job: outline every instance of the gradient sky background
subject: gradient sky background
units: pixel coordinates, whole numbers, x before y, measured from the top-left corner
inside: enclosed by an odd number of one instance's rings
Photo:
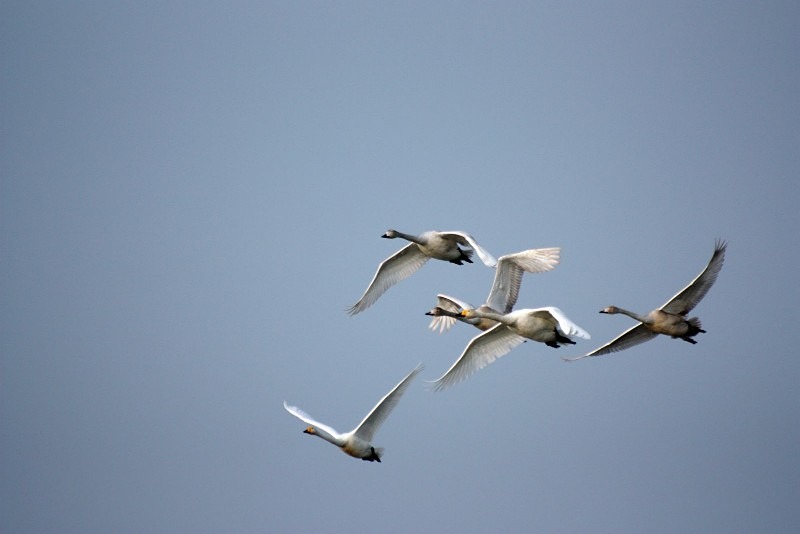
[[[800,360],[796,335],[800,154],[800,10],[798,2],[608,2],[3,2],[0,8],[1,103],[0,220],[0,531],[24,532],[794,532],[800,520]],[[535,247],[562,246],[562,263],[551,273],[526,276],[517,307],[559,306],[593,338],[559,350],[529,342],[452,389],[435,395],[424,387],[448,368],[477,331],[460,324],[443,336],[429,332],[425,315],[440,291],[480,304],[494,273],[483,266],[431,262],[355,318],[344,312],[364,291],[379,262],[404,244],[378,238],[389,227],[416,234],[431,229],[468,231],[495,256]],[[618,354],[569,364],[559,359],[592,350],[632,325],[631,319],[596,313],[610,303],[644,312],[663,304],[705,267],[717,237],[729,240],[727,259],[716,285],[695,310],[707,331],[696,345],[662,338]],[[285,399],[341,431],[351,429],[381,397],[420,361],[427,365],[375,439],[386,451],[383,464],[361,462],[302,432],[303,425],[281,407]]]

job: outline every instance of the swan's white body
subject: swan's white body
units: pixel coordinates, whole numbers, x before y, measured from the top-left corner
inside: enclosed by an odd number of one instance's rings
[[[493,283],[485,303],[477,308],[468,303],[454,297],[442,294],[437,295],[437,306],[425,314],[433,316],[429,328],[434,331],[438,329],[440,333],[450,329],[457,320],[470,324],[485,331],[498,323],[490,319],[460,316],[460,312],[465,309],[476,309],[483,312],[506,313],[511,311],[517,300],[524,272],[535,273],[550,271],[560,262],[560,247],[547,248],[533,249],[502,256],[498,259]]]
[[[383,448],[373,446],[372,442],[374,434],[387,418],[416,375],[423,369],[420,364],[384,396],[355,429],[346,433],[339,433],[332,428],[315,420],[309,415],[297,407],[291,406],[284,402],[284,406],[287,411],[309,425],[303,432],[318,436],[335,445],[348,455],[368,461],[381,461]]]
[[[521,309],[505,314],[498,314],[467,309],[461,313],[466,317],[487,318],[500,323],[475,337],[470,341],[461,355],[444,375],[432,383],[433,388],[438,391],[445,389],[463,380],[507,353],[528,339],[544,343],[557,349],[561,344],[574,344],[570,337],[590,338],[590,334],[573,322],[559,309],[552,306],[533,309]]]
[[[654,310],[643,316],[615,306],[606,307],[599,313],[612,314],[624,314],[636,320],[638,324],[632,327],[611,341],[585,355],[572,358],[563,358],[567,361],[574,361],[588,357],[597,356],[624,350],[654,338],[660,334],[682,339],[695,345],[693,337],[700,333],[704,333],[700,320],[696,317],[689,318],[685,317],[705,296],[714,283],[722,267],[727,244],[721,240],[717,240],[711,259],[704,269],[695,279],[658,309]]]
[[[431,258],[447,261],[460,265],[464,262],[472,263],[471,257],[473,250],[485,265],[493,268],[498,261],[477,243],[469,234],[458,231],[441,232],[429,231],[416,236],[399,232],[395,230],[389,230],[381,236],[389,239],[400,238],[410,241],[410,243],[382,262],[379,266],[371,282],[360,299],[347,310],[352,316],[371,306],[384,293],[392,286],[416,272]],[[463,249],[459,245],[467,248]]]

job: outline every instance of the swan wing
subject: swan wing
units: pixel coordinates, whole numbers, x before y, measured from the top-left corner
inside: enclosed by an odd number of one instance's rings
[[[490,364],[524,342],[524,338],[516,334],[503,324],[498,324],[485,332],[475,337],[470,341],[461,355],[443,376],[431,383],[432,388],[437,391],[442,391],[467,378],[472,374]]]
[[[437,294],[437,307],[453,313],[458,313],[464,309],[470,309],[474,307],[470,304],[453,297],[442,294]],[[450,329],[456,322],[456,318],[444,315],[434,316],[429,325],[429,328],[434,331],[438,329],[440,333]]]
[[[534,311],[544,311],[550,314],[555,319],[562,334],[569,337],[577,337],[585,339],[590,339],[591,335],[585,330],[569,319],[563,311],[556,307],[544,307],[533,310]]]
[[[536,273],[550,271],[559,263],[560,255],[560,247],[532,249],[512,254],[504,255],[498,259],[494,280],[486,302],[487,306],[502,313],[507,313],[511,311],[517,300],[522,279],[524,272]]]
[[[574,361],[588,357],[603,355],[624,350],[647,341],[659,335],[651,331],[643,324],[639,323],[621,334],[613,340],[590,352],[582,356],[571,358],[561,358],[567,361]]]
[[[288,412],[309,425],[313,426],[328,432],[331,436],[338,437],[341,435],[331,427],[317,421],[304,411],[294,406],[290,406],[284,400],[284,407]]]
[[[441,235],[450,237],[456,240],[460,244],[469,247],[474,250],[485,265],[489,267],[495,267],[498,261],[486,250],[478,244],[472,236],[464,232],[458,231],[449,231],[447,232],[441,232]]]
[[[390,392],[385,395],[356,428],[353,432],[354,436],[367,442],[371,442],[373,438],[374,434],[387,418],[409,386],[414,377],[423,369],[421,363],[396,385]]]
[[[709,262],[702,272],[689,284],[660,308],[663,311],[674,314],[685,315],[695,307],[705,296],[715,282],[720,271],[723,265],[727,242],[718,239],[715,244],[715,249]]]
[[[359,301],[348,309],[349,315],[354,315],[370,307],[384,293],[391,287],[420,269],[427,261],[429,257],[423,254],[415,243],[410,243],[382,262],[379,266],[372,280]]]

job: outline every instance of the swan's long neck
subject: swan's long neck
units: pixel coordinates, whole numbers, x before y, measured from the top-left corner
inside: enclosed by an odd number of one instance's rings
[[[617,312],[628,316],[644,324],[649,324],[652,322],[648,317],[640,315],[634,312],[621,308],[617,307]]]
[[[395,230],[395,236],[417,244],[423,244],[422,242],[417,236],[408,234],[401,232]]]
[[[504,324],[508,324],[511,322],[505,315],[498,313],[490,311],[482,311],[476,309],[472,311],[471,316],[479,318],[487,319],[496,321]]]
[[[314,425],[314,430],[313,434],[339,447],[345,446],[345,440],[340,437],[334,436],[322,429]]]

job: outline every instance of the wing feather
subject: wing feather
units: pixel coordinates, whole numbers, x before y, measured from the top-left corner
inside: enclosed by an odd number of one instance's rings
[[[632,347],[652,339],[659,335],[649,330],[644,324],[640,323],[630,328],[609,342],[582,356],[571,358],[562,358],[566,361],[574,361],[588,357],[599,356],[624,350]]]
[[[517,300],[524,272],[536,273],[550,271],[559,263],[560,247],[532,249],[502,256],[498,261],[494,280],[486,302],[489,307],[502,313],[507,313],[512,310]]]
[[[715,282],[720,271],[723,265],[727,243],[722,240],[717,240],[715,244],[715,249],[709,262],[702,272],[689,284],[660,308],[664,312],[681,315],[685,315],[695,307],[705,296]]]
[[[481,333],[470,341],[461,355],[445,374],[431,384],[432,388],[438,392],[466,379],[475,372],[485,367],[523,343],[525,339],[512,331],[502,324],[498,324],[485,332]]]
[[[385,395],[353,431],[354,436],[367,442],[371,442],[373,438],[374,434],[387,418],[409,386],[414,377],[423,369],[421,363],[396,385],[390,392]]]
[[[321,429],[336,437],[341,435],[333,428],[317,421],[304,411],[294,406],[289,406],[285,400],[284,402],[284,406],[287,411],[299,419],[310,425]]]
[[[415,243],[410,243],[382,262],[379,266],[372,280],[359,301],[348,309],[349,315],[354,315],[363,311],[375,303],[382,294],[386,292],[392,286],[408,277],[421,268],[427,261],[429,257],[423,254]]]

